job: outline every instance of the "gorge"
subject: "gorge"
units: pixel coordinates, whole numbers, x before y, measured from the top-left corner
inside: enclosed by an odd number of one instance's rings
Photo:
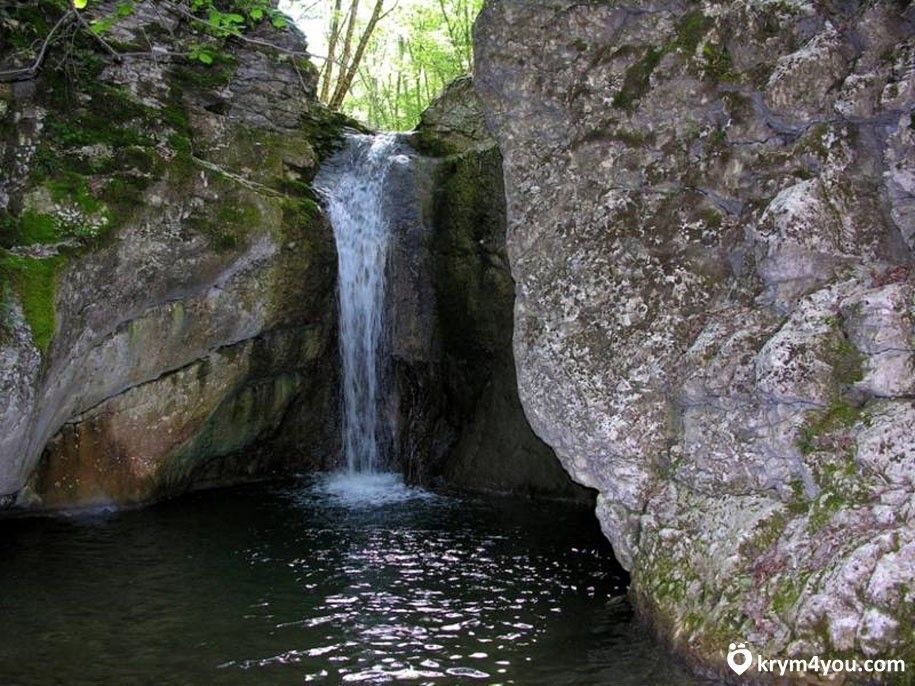
[[[899,659],[915,670],[915,414],[915,295],[911,265],[915,224],[915,10],[906,2],[486,0],[474,28],[474,74],[449,85],[410,133],[379,134],[318,102],[317,74],[301,32],[258,22],[211,64],[186,60],[201,38],[192,21],[142,0],[104,34],[117,58],[78,28],[39,72],[0,83],[0,610],[0,676],[12,683],[141,683],[152,674],[167,683],[285,683],[289,680],[575,683],[777,683],[758,668],[738,676],[727,661],[731,643],[768,658]],[[31,46],[54,27],[61,8],[51,1],[0,10],[0,29]],[[79,649],[71,634],[89,637],[98,664],[84,672],[66,663]],[[898,672],[842,674],[845,683],[909,683]],[[123,606],[105,607],[107,587],[137,585]],[[20,67],[17,49],[0,47],[3,69]],[[100,2],[88,12],[116,11],[117,3]]]

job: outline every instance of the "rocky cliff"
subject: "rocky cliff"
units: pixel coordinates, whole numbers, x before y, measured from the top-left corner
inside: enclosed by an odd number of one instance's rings
[[[386,415],[392,419],[397,465],[411,481],[484,491],[494,491],[587,501],[594,496],[570,480],[553,453],[532,431],[519,402],[511,343],[514,288],[505,251],[505,199],[502,183],[502,159],[494,140],[486,132],[482,108],[468,77],[454,81],[426,111],[417,130],[402,137],[403,151],[410,154],[410,164],[395,165],[388,174],[386,209],[393,236],[388,268],[388,303],[393,390]]]
[[[915,438],[912,252],[915,240],[915,9],[898,1],[818,3],[796,0],[581,2],[570,0],[488,0],[477,24],[475,87],[503,156],[508,211],[507,250],[516,287],[514,346],[521,400],[535,430],[577,481],[599,490],[597,513],[621,561],[632,573],[632,598],[660,636],[702,671],[730,674],[723,661],[730,642],[745,641],[764,656],[871,656],[915,658]]]
[[[262,476],[277,470],[320,464],[335,457],[335,252],[331,233],[306,184],[342,124],[316,105],[314,69],[306,57],[304,38],[293,30],[276,31],[265,21],[244,41],[228,41],[210,66],[186,58],[199,36],[199,27],[185,16],[151,2],[140,2],[105,35],[122,57],[114,58],[72,20],[59,25],[67,39],[53,44],[38,74],[1,85],[0,279],[0,500],[7,505],[50,507],[146,501],[196,486]],[[4,58],[4,67],[15,67],[23,48],[46,36],[61,15],[56,3],[22,4],[0,11],[3,30],[16,38]],[[111,12],[114,2],[92,11]]]
[[[474,489],[583,500],[594,497],[571,481],[548,446],[533,433],[519,401],[512,348],[514,285],[508,265],[505,238],[506,220],[501,154],[486,130],[482,105],[467,77],[452,83],[424,114],[416,133],[417,145],[440,160],[433,203],[431,243],[434,299],[437,311],[435,327],[440,341],[440,385],[446,422],[455,438],[436,470],[447,484]]]

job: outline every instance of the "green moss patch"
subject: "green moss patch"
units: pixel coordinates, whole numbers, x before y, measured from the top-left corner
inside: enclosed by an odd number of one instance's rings
[[[237,69],[237,60],[232,56],[224,52],[214,53],[214,64],[207,65],[197,62],[190,62],[174,67],[171,72],[174,81],[183,88],[201,91],[211,91],[221,89],[229,84]]]
[[[634,110],[639,100],[649,89],[651,76],[665,54],[682,52],[688,61],[693,58],[700,44],[713,25],[713,20],[697,9],[685,15],[678,24],[673,39],[664,46],[649,48],[646,53],[625,72],[621,89],[614,97],[612,103],[614,107],[630,112]],[[738,75],[734,69],[730,54],[726,45],[710,42],[703,46],[701,58],[703,76],[720,81],[731,81],[737,79]]]
[[[244,246],[251,229],[259,224],[261,220],[261,214],[257,205],[252,202],[237,200],[230,200],[225,202],[219,202],[216,207],[212,205],[205,206],[202,211],[196,213],[188,219],[188,225],[194,230],[204,235],[209,239],[214,250],[221,252],[232,251]]]
[[[705,74],[719,81],[731,81],[736,79],[737,75],[734,69],[730,54],[726,46],[708,43],[703,48],[702,54],[705,65]]]
[[[826,350],[825,360],[832,368],[832,379],[838,386],[848,386],[860,381],[864,378],[864,357],[856,347],[847,338],[843,336],[832,343]]]
[[[798,446],[803,454],[810,454],[821,448],[825,447],[823,439],[833,434],[852,427],[860,417],[861,409],[840,398],[833,401],[825,410],[814,413],[802,429],[798,442]]]
[[[649,48],[643,57],[626,71],[621,89],[614,97],[612,103],[614,107],[632,112],[641,98],[649,89],[651,76],[665,52],[662,48]]]
[[[795,577],[786,575],[780,578],[771,601],[772,610],[778,615],[784,617],[795,607],[801,596],[810,575],[806,572]]]
[[[50,215],[38,213],[31,210],[26,210],[19,219],[18,226],[14,229],[15,233],[14,243],[18,245],[31,245],[56,242],[60,237],[56,219]]]
[[[292,228],[302,228],[310,226],[320,213],[320,208],[316,201],[307,197],[284,200],[282,208],[283,214],[283,221],[286,226]]]
[[[759,521],[756,526],[751,537],[741,544],[741,553],[748,559],[756,559],[775,545],[784,533],[789,521],[785,511],[779,510]]]
[[[316,104],[300,123],[300,130],[310,142],[318,156],[319,160],[323,160],[334,152],[340,144],[344,128],[350,128],[365,133],[371,133],[365,127],[340,112],[333,112],[320,104]]]
[[[56,313],[55,306],[58,272],[65,260],[61,256],[45,259],[33,259],[10,254],[0,255],[0,287],[8,294],[11,289],[21,305],[26,321],[30,327],[35,344],[43,353],[47,351],[54,334]]]
[[[13,323],[13,308],[14,298],[11,284],[0,275],[0,345],[5,343],[12,329]]]
[[[682,50],[691,56],[695,51],[698,45],[711,26],[711,19],[703,14],[701,11],[696,10],[687,14],[681,21],[676,30],[675,38],[668,49]]]

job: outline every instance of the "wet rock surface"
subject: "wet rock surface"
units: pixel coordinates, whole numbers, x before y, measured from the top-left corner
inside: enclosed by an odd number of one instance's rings
[[[395,169],[388,180],[394,231],[389,272],[389,309],[393,317],[391,334],[398,442],[396,453],[401,456],[401,468],[411,479],[454,487],[592,502],[593,494],[570,480],[551,449],[533,433],[519,401],[512,348],[514,287],[505,250],[505,198],[502,180],[502,159],[493,139],[486,133],[481,104],[466,77],[453,82],[424,114],[418,128],[403,140],[418,151],[411,164]]]
[[[293,30],[277,31],[265,24],[254,30],[257,39],[275,45],[233,44],[213,66],[195,65],[184,56],[196,37],[184,21],[143,1],[110,34],[120,50],[139,54],[117,61],[101,56],[91,39],[75,37],[69,56],[55,54],[34,80],[0,85],[4,124],[0,155],[7,162],[0,200],[2,218],[0,380],[4,401],[0,416],[0,497],[24,507],[58,507],[147,501],[193,487],[230,482],[323,464],[336,458],[336,326],[334,314],[335,255],[331,233],[307,185],[342,123],[316,105],[314,68],[307,61],[305,39]],[[51,4],[5,10],[0,21],[38,32],[56,16]]]
[[[566,0],[490,0],[477,23],[475,87],[504,160],[508,255],[516,287],[514,347],[521,401],[536,433],[554,449],[573,479],[599,491],[597,513],[620,561],[632,572],[634,600],[660,636],[702,672],[728,674],[724,659],[729,642],[744,640],[764,656],[915,657],[913,626],[915,494],[907,464],[912,452],[913,288],[911,277],[915,143],[913,10],[904,2],[846,3],[828,8],[809,2],[583,3]]]

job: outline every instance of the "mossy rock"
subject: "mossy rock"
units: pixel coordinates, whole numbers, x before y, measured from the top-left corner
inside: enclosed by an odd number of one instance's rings
[[[36,345],[43,354],[47,352],[55,331],[57,282],[59,273],[66,260],[62,255],[41,259],[26,257],[0,252],[0,289],[2,289],[5,303],[13,293],[20,304],[26,321],[31,330],[33,339]],[[9,308],[8,302],[3,309]]]

